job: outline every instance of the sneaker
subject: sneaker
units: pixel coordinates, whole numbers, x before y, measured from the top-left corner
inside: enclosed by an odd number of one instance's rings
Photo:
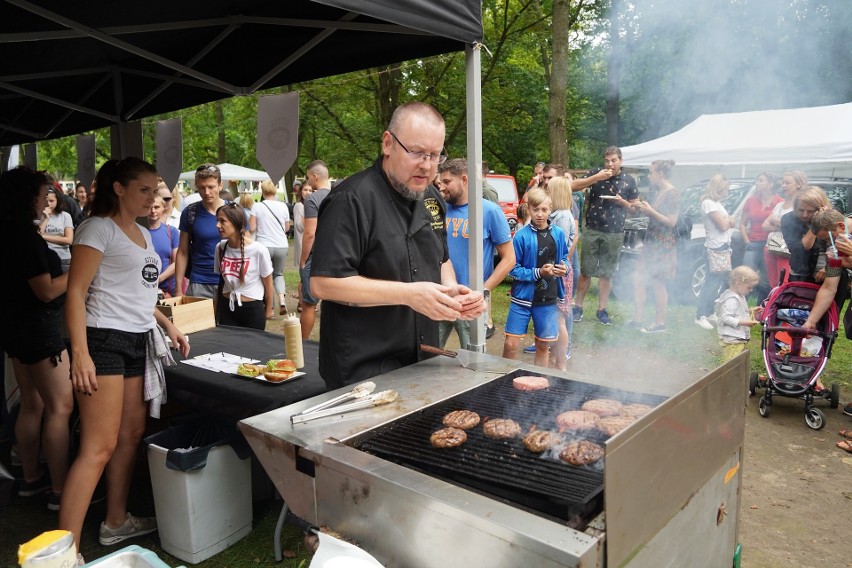
[[[713,330],[714,328],[713,324],[709,322],[706,316],[702,316],[695,320],[695,324],[707,330]]]
[[[572,309],[572,314],[573,320],[574,322],[578,322],[582,321],[584,311],[582,307],[577,306],[573,306]]]
[[[643,327],[640,331],[647,334],[661,333],[666,331],[665,325],[661,325],[656,323],[647,327]]]
[[[850,402],[844,407],[842,411],[845,415],[852,416],[852,402]]]
[[[488,339],[492,338],[496,331],[496,326],[492,325],[493,326],[486,326],[486,339]]]
[[[47,508],[51,511],[60,511],[60,503],[62,494],[51,491],[48,494]]]
[[[43,472],[36,480],[29,482],[21,480],[18,490],[18,496],[23,497],[29,497],[41,494],[47,491],[51,488],[51,481],[48,472]]]
[[[99,533],[99,544],[106,546],[113,545],[122,542],[127,539],[151,533],[157,530],[156,518],[152,517],[146,517],[142,518],[133,516],[128,511],[126,520],[121,526],[111,530],[104,522],[101,523]]]
[[[604,325],[611,325],[612,321],[609,316],[606,309],[596,311],[596,316],[599,322]]]
[[[571,359],[571,350],[570,346],[567,350],[566,355],[566,361]]]
[[[533,345],[523,348],[523,353],[530,354],[535,354],[536,352],[536,347],[534,343]]]

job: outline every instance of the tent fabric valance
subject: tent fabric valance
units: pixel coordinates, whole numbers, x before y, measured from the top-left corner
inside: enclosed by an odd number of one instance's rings
[[[655,160],[674,160],[678,166],[694,165],[805,164],[845,163],[852,162],[852,103],[804,108],[704,115],[674,133],[640,144],[622,148],[624,167],[646,167]]]

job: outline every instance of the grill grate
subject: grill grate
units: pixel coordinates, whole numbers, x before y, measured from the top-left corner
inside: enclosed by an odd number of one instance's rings
[[[431,433],[443,427],[440,420],[450,411],[464,409],[478,412],[483,422],[490,418],[509,418],[518,422],[525,434],[532,428],[556,431],[555,416],[567,410],[577,410],[587,400],[595,398],[611,398],[630,403],[658,404],[664,398],[621,391],[550,376],[551,387],[543,391],[523,392],[512,387],[512,378],[539,373],[518,370],[441,403],[431,406],[372,431],[350,442],[356,448],[402,465],[413,468],[500,498],[527,509],[576,524],[578,516],[585,518],[602,510],[603,488],[603,463],[582,467],[571,466],[558,458],[558,450],[539,455],[525,449],[521,440],[496,441],[483,436],[482,425],[467,431],[468,439],[462,446],[450,449],[433,448],[429,441]],[[596,432],[575,437],[603,444],[607,436]]]

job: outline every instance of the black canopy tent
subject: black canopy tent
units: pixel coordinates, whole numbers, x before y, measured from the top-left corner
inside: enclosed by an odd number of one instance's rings
[[[195,0],[135,2],[76,0],[58,3],[47,0],[8,0],[0,3],[0,17],[5,29],[0,38],[0,146],[56,138],[176,110],[227,97],[252,94],[258,90],[416,58],[460,50],[482,38],[480,3],[475,0],[295,0],[281,1]]]
[[[0,147],[60,137],[109,126],[122,138],[125,123],[227,97],[252,94],[259,90],[411,59],[462,50],[466,53],[467,152],[470,186],[477,189],[482,184],[480,58],[482,29],[481,0],[190,0],[137,2],[98,0],[0,0],[0,19],[5,29],[0,35]],[[470,223],[474,234],[482,234],[481,193],[471,190]],[[470,274],[483,274],[482,240],[470,239]],[[484,331],[478,325],[472,326],[471,348],[484,350]],[[122,155],[127,147],[123,141],[112,146]],[[482,290],[482,279],[471,281],[472,287]]]

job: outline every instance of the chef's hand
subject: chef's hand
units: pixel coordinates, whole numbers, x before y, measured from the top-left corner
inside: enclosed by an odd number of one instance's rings
[[[450,294],[454,288],[430,282],[410,282],[409,287],[411,292],[407,297],[409,307],[435,321],[455,321],[459,316],[462,310],[462,304]]]
[[[452,288],[451,296],[462,304],[462,308],[459,313],[458,319],[467,320],[475,319],[485,312],[487,305],[481,292],[472,290],[466,286],[458,285]]]

